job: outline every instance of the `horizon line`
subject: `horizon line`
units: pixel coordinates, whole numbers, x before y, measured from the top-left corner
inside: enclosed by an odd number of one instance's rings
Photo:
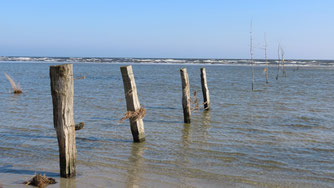
[[[199,59],[208,60],[212,59],[219,60],[250,60],[250,58],[198,58],[184,57],[180,58],[164,57],[117,57],[99,56],[15,56],[5,56],[1,55],[0,58],[7,57],[22,58],[26,57],[31,58],[99,58],[101,59],[106,58],[117,59],[115,58],[122,59],[174,59],[178,60],[183,59],[181,60],[192,59]],[[309,59],[295,58],[297,59],[291,58],[287,58],[284,60],[301,60],[312,61],[316,60],[329,61],[334,61],[334,59]],[[256,58],[253,60],[266,60],[263,58]],[[277,59],[267,59],[268,61],[273,60],[279,60]]]

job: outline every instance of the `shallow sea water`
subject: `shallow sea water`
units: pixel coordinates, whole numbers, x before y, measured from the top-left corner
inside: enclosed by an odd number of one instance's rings
[[[133,143],[128,121],[118,122],[126,111],[123,86],[119,67],[125,64],[74,63],[74,77],[86,76],[86,79],[74,80],[74,114],[76,122],[85,122],[85,128],[76,132],[77,160],[77,177],[70,179],[59,178],[58,148],[56,134],[53,127],[52,106],[50,90],[49,66],[58,63],[18,62],[0,62],[0,184],[4,187],[26,187],[21,183],[37,173],[42,173],[55,178],[58,183],[48,187],[241,187],[334,187],[334,118],[333,114],[334,102],[334,68],[326,67],[287,67],[287,76],[275,79],[277,70],[274,66],[269,68],[270,83],[266,85],[262,66],[255,66],[255,91],[251,92],[251,71],[249,66],[132,64],[140,102],[148,110],[144,119],[146,139],[145,143]],[[198,98],[202,104],[200,77],[200,67],[206,67],[212,110],[192,112],[192,124],[184,124],[181,100],[181,82],[179,69],[184,67],[188,68],[191,92],[197,91]],[[10,86],[2,72],[5,72],[21,85],[24,94],[16,95],[10,94]]]

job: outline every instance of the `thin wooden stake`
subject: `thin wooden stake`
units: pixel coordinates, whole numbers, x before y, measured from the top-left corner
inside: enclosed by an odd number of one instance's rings
[[[280,67],[281,58],[280,55],[280,44],[278,44],[278,52],[277,50],[278,54],[277,67],[277,72],[276,79],[277,81],[279,77]]]
[[[209,110],[210,108],[210,101],[209,90],[207,84],[206,74],[206,70],[205,68],[201,68],[201,83],[203,96],[204,102],[204,108],[205,110]]]
[[[131,64],[130,66],[126,66],[120,67],[121,72],[123,81],[125,95],[127,108],[127,111],[135,113],[135,112],[140,110],[141,108],[137,94],[137,90],[134,76]],[[129,118],[131,130],[133,136],[134,142],[140,142],[145,141],[144,124],[142,118],[135,117],[131,117]]]
[[[184,123],[190,123],[191,121],[191,105],[190,92],[189,79],[188,74],[186,68],[182,68],[184,69],[180,69],[181,78],[182,84],[182,102],[184,118]]]
[[[267,85],[269,82],[268,77],[269,77],[268,73],[269,74],[268,64],[267,51],[267,45],[266,34],[264,34],[264,39],[265,43],[264,48],[265,56],[265,60],[266,66],[264,70],[266,81]]]
[[[252,22],[251,20],[250,31],[250,52],[251,60],[250,64],[251,63],[252,79],[252,91],[254,91],[254,67],[253,52],[253,35],[252,26]]]
[[[75,133],[75,125],[73,115],[73,96],[74,92],[73,85],[73,64],[64,64],[66,65],[50,66],[51,94],[52,94],[54,127],[56,129],[59,148],[60,175],[60,176],[66,178],[72,177],[76,175],[76,156]]]

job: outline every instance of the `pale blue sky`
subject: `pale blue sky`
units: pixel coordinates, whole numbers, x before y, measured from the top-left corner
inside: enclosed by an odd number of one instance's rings
[[[334,59],[334,1],[330,0],[203,0],[167,0],[163,1],[153,0],[96,0],[92,1],[82,0],[0,0],[0,56],[67,56],[76,57],[80,56],[113,57],[162,57],[185,58],[249,58],[249,29],[250,21],[253,20],[254,43],[257,48],[255,52],[255,58],[263,58],[263,54],[264,32],[267,36],[269,58],[276,58],[278,42],[283,46],[287,58],[310,59]]]

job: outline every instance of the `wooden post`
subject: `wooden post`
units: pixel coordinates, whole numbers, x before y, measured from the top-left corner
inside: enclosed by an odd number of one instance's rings
[[[201,68],[201,83],[203,96],[204,102],[204,108],[205,110],[209,110],[210,108],[210,101],[209,90],[207,86],[206,71],[206,69],[205,68]]]
[[[76,156],[75,133],[75,125],[73,115],[73,95],[74,91],[73,86],[73,64],[63,64],[65,65],[50,66],[51,94],[52,94],[54,127],[56,129],[59,148],[60,176],[66,178],[72,177],[76,175]]]
[[[182,68],[184,69],[180,69],[181,78],[182,84],[182,102],[184,118],[184,123],[190,123],[191,121],[191,105],[190,92],[189,79],[188,74],[186,68]]]
[[[134,76],[131,65],[127,66],[120,67],[121,72],[124,86],[125,97],[126,99],[127,111],[134,112],[138,111],[141,108],[137,94],[137,90],[135,81]],[[133,136],[134,142],[140,142],[145,141],[144,124],[142,118],[133,117],[129,117],[131,130]]]

